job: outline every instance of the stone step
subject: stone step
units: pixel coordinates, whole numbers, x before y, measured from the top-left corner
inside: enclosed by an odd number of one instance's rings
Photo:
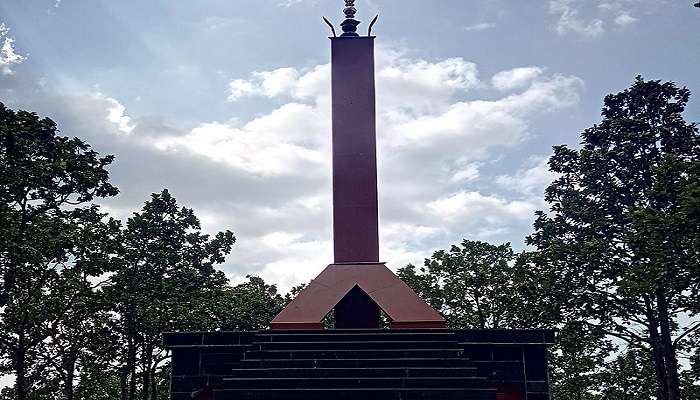
[[[257,333],[254,340],[257,342],[317,342],[340,341],[408,341],[455,341],[459,338],[452,332],[439,330],[393,331],[369,330],[330,330],[326,331],[262,331]]]
[[[245,353],[244,359],[335,359],[346,359],[353,358],[357,359],[376,358],[440,358],[461,357],[462,349],[456,348],[424,349],[346,349],[324,350],[275,350],[253,351]]]
[[[398,378],[376,377],[334,377],[330,378],[326,377],[314,378],[307,377],[303,378],[225,378],[221,389],[347,389],[351,388],[360,389],[391,388],[437,388],[441,389],[448,388],[456,388],[469,389],[486,387],[486,378],[472,377],[406,377]]]
[[[259,350],[265,351],[274,350],[328,350],[345,349],[349,350],[354,349],[380,349],[384,350],[399,349],[462,349],[456,341],[434,341],[429,341],[319,341],[307,342],[303,341],[299,342],[257,342],[253,345]]]
[[[524,372],[522,362],[516,361],[477,361],[464,358],[408,358],[384,359],[327,359],[323,360],[305,359],[247,359],[229,367],[227,375],[236,369],[279,369],[300,368],[304,369],[333,368],[414,368],[435,368],[439,369],[450,368],[474,368],[478,371],[477,375],[497,379],[524,379]]]
[[[352,388],[343,390],[325,389],[298,389],[294,390],[286,389],[246,390],[218,390],[214,392],[215,400],[356,400],[360,399],[365,400],[496,400],[496,391],[492,389],[444,389],[422,388],[405,389],[401,388],[361,389]],[[175,398],[172,400],[185,400],[184,395],[181,399]]]
[[[240,365],[244,368],[250,369],[263,368],[380,368],[435,367],[439,368],[448,367],[469,367],[473,366],[470,360],[461,358],[451,357],[423,357],[419,358],[405,357],[399,357],[395,358],[366,358],[362,359],[356,358],[316,359],[275,359],[271,358],[261,359],[248,358],[241,361]]]
[[[277,377],[290,378],[303,378],[307,377],[314,378],[351,377],[462,377],[475,377],[478,369],[474,367],[458,367],[436,368],[419,367],[393,368],[382,367],[380,368],[269,368],[247,369],[235,369],[230,375],[235,378],[273,378]]]

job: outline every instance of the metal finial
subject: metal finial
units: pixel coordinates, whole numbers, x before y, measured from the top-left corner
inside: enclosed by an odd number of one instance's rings
[[[355,0],[345,0],[345,7],[343,11],[346,18],[341,24],[342,29],[344,33],[340,37],[355,37],[360,36],[356,33],[357,31],[357,27],[360,23],[360,21],[355,20],[355,15],[357,11],[355,7]]]
[[[355,0],[345,0],[346,8],[343,10],[345,15],[347,19],[352,19],[354,18],[357,11],[357,10],[354,6]]]
[[[332,23],[324,16],[323,19],[325,23],[329,26],[333,35],[333,37],[337,37],[337,35],[334,27]]]
[[[368,29],[368,36],[372,36],[372,29],[375,24],[377,21],[379,17],[378,13],[371,22]]]

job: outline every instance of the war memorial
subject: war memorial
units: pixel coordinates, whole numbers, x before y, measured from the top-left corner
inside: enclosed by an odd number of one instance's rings
[[[409,400],[413,399],[456,400],[549,400],[549,391],[546,349],[554,340],[554,332],[541,330],[449,330],[441,315],[422,300],[380,260],[379,253],[374,57],[374,38],[371,23],[366,37],[357,33],[360,22],[355,18],[354,0],[346,0],[345,19],[341,24],[342,34],[337,36],[331,23],[332,93],[333,218],[334,261],[299,294],[272,322],[268,330],[245,332],[181,332],[164,334],[164,344],[172,353],[171,400],[375,400]],[[328,315],[332,315],[333,327],[326,329]]]

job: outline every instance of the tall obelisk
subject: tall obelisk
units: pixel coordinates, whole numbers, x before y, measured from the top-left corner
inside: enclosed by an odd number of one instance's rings
[[[343,35],[331,38],[332,78],[333,212],[333,231],[335,264],[348,263],[379,262],[376,136],[374,54],[374,37],[366,36],[360,37],[356,32],[359,21],[355,20],[354,0],[347,0],[344,11],[346,18],[342,25]]]
[[[330,265],[303,290],[271,323],[271,329],[324,329],[323,319],[332,309],[335,313],[335,328],[358,329],[375,329],[379,327],[381,310],[390,318],[392,329],[419,328],[445,328],[445,319],[421,299],[384,264],[379,262],[376,132],[374,53],[374,37],[357,35],[357,26],[361,23],[355,19],[354,0],[345,0],[345,19],[341,24],[343,34],[331,37],[332,79],[333,216],[334,263]]]

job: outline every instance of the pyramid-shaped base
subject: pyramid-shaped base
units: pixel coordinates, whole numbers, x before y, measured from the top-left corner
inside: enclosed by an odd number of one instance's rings
[[[362,290],[390,319],[392,329],[422,328],[435,329],[446,329],[445,319],[424,301],[383,263],[355,263],[353,264],[331,264],[298,295],[271,323],[271,329],[324,329],[322,319],[356,287]]]

